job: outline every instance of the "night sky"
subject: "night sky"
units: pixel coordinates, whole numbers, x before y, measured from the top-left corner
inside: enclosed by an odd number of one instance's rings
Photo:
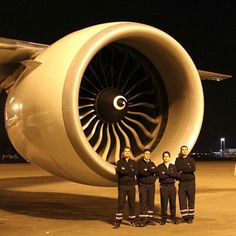
[[[236,134],[235,130],[236,124],[236,76],[236,16],[233,1],[171,1],[145,0],[141,1],[137,0],[103,1],[80,0],[76,1],[65,0],[57,1],[40,0],[34,1],[27,0],[16,1],[12,1],[1,3],[0,14],[0,37],[4,37],[42,43],[50,44],[69,33],[96,24],[115,21],[133,21],[148,24],[158,28],[169,34],[177,40],[187,51],[195,63],[198,69],[207,70],[227,74],[231,74],[234,78],[222,82],[204,81],[203,86],[205,97],[205,114],[202,129],[198,140],[193,151],[200,151],[219,150],[220,146],[220,137],[226,137],[226,147],[236,147]]]

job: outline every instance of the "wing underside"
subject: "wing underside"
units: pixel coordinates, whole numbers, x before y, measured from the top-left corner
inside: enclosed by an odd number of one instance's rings
[[[0,90],[2,89],[6,89],[11,86],[14,82],[21,74],[29,64],[34,64],[36,63],[32,60],[39,54],[48,47],[48,45],[29,42],[24,41],[5,38],[0,38]]]

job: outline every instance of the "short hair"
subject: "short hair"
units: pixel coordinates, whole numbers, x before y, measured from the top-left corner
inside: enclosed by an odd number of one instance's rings
[[[131,152],[131,148],[128,146],[124,146],[122,152],[126,151],[125,150],[125,149],[129,149]]]
[[[143,150],[143,154],[144,153],[147,151],[151,152],[152,151],[148,148],[146,148]]]
[[[171,156],[169,151],[165,151],[162,153],[162,157],[164,157],[164,154],[168,154],[170,158],[170,156]]]
[[[182,145],[180,149],[182,150],[183,148],[187,148],[188,150],[188,146],[184,145]]]

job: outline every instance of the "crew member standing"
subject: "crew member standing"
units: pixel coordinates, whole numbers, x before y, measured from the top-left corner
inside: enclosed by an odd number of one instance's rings
[[[143,153],[143,157],[138,161],[138,177],[139,195],[140,211],[139,216],[144,226],[145,225],[155,225],[155,222],[153,221],[154,205],[155,190],[156,172],[156,168],[155,164],[151,161],[151,153],[149,149],[144,149]]]
[[[164,151],[162,155],[163,160],[162,164],[158,165],[157,170],[157,174],[159,178],[160,188],[161,209],[161,223],[159,224],[163,225],[166,223],[167,217],[167,211],[168,201],[170,205],[171,223],[178,224],[178,222],[176,218],[176,194],[175,179],[179,177],[180,175],[177,171],[175,165],[170,163],[170,158],[171,160],[170,154],[168,151]]]
[[[181,214],[184,221],[184,222],[191,223],[193,222],[195,210],[195,177],[194,172],[196,171],[196,167],[194,159],[189,156],[188,155],[188,147],[186,146],[182,146],[180,150],[180,154],[178,158],[176,159],[175,164],[177,169],[180,173],[179,184],[179,201]]]
[[[123,218],[123,213],[125,204],[126,196],[128,196],[129,212],[129,218],[131,225],[135,225],[135,221],[134,221],[136,216],[135,213],[135,191],[136,177],[138,173],[137,162],[131,159],[130,160],[131,154],[131,150],[129,147],[125,147],[123,150],[121,159],[117,161],[117,169],[116,169],[118,177],[118,204],[115,221],[114,228],[119,228]]]

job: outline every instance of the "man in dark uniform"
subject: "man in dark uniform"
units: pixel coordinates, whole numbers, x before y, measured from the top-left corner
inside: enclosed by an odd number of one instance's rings
[[[136,177],[138,173],[137,162],[131,159],[130,160],[131,154],[131,150],[129,147],[125,147],[123,150],[121,159],[117,162],[117,166],[118,184],[118,205],[116,214],[115,223],[113,228],[119,228],[123,218],[123,212],[125,204],[126,196],[128,196],[129,212],[129,216],[130,224],[134,226],[135,226],[135,189]]]
[[[163,225],[166,223],[167,217],[167,212],[168,200],[170,205],[171,223],[178,224],[178,222],[176,218],[176,194],[175,179],[179,177],[180,175],[177,171],[175,165],[170,163],[170,154],[168,151],[164,151],[162,155],[163,160],[162,164],[158,165],[157,170],[157,174],[159,178],[160,188],[161,209],[161,223],[159,224]]]
[[[184,222],[191,223],[193,222],[195,210],[194,206],[195,204],[195,177],[194,173],[196,169],[195,163],[194,159],[188,156],[188,147],[186,146],[182,146],[180,150],[180,154],[178,158],[176,159],[175,164],[177,169],[180,173],[179,186],[179,201],[181,214]]]
[[[156,172],[156,168],[155,164],[151,161],[151,153],[149,149],[144,149],[143,153],[143,157],[138,161],[138,176],[139,196],[140,210],[139,217],[143,225],[155,225],[155,223],[153,220],[154,204],[155,190]]]

